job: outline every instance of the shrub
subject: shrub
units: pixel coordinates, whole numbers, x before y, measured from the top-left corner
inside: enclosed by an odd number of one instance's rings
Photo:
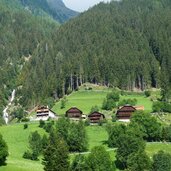
[[[28,124],[25,123],[24,125],[24,129],[27,129],[28,128]]]
[[[146,97],[147,97],[151,96],[151,92],[148,90],[147,89],[144,93]]]
[[[99,108],[96,104],[96,106],[92,106],[90,113],[97,112],[99,112]]]
[[[41,120],[39,122],[39,127],[42,128],[45,126],[45,121]]]

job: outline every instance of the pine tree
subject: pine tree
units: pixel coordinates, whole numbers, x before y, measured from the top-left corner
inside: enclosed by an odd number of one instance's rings
[[[47,171],[58,171],[56,170],[63,171],[68,171],[69,169],[69,153],[67,145],[63,139],[54,131],[50,133],[49,142],[47,147],[44,152],[43,157],[44,157],[43,160],[44,170]]]

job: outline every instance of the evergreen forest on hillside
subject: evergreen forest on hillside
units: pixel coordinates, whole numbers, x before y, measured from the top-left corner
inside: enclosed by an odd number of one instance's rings
[[[5,22],[1,26],[7,36],[4,36],[3,30],[1,33],[4,38],[0,53],[4,61],[1,68],[5,68],[2,73],[6,74],[3,78],[1,91],[4,92],[10,89],[15,81],[15,86],[19,88],[17,95],[20,103],[24,106],[30,108],[48,101],[59,98],[75,89],[84,82],[88,82],[105,85],[112,87],[117,87],[124,90],[144,90],[151,87],[162,88],[162,94],[163,100],[168,100],[170,95],[171,69],[171,53],[170,46],[171,42],[170,38],[171,30],[171,4],[169,0],[124,0],[118,2],[102,3],[81,14],[77,17],[72,19],[59,27],[52,20],[46,21],[40,17],[33,17],[25,11],[22,11],[23,15],[20,15],[21,11],[14,12],[5,6],[1,6],[1,23]],[[14,59],[14,65],[10,65],[11,59]],[[21,17],[15,19],[14,14]],[[9,65],[9,71],[7,71],[7,65]],[[15,31],[15,23],[17,27]],[[25,56],[29,58],[22,58]],[[24,59],[28,62],[23,61]]]

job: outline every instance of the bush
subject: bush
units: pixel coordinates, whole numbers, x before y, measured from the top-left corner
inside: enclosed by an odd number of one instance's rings
[[[85,124],[85,126],[89,126],[90,125],[90,121],[88,119],[84,122]]]
[[[28,159],[32,159],[32,155],[30,151],[26,151],[25,153],[24,151],[23,158]]]
[[[127,104],[134,106],[137,104],[137,99],[133,98],[135,99],[124,99],[118,103],[118,106],[123,106]]]
[[[25,117],[21,119],[21,122],[29,122],[30,120],[31,119]]]
[[[39,122],[39,127],[42,128],[45,126],[45,121],[41,120]]]
[[[60,106],[61,109],[65,108],[67,100],[65,96],[61,101],[61,108]]]
[[[72,93],[72,89],[68,88],[66,94],[68,95]]]
[[[151,96],[151,92],[148,90],[147,89],[144,93],[146,97],[147,97]]]
[[[28,124],[25,123],[24,125],[24,129],[27,129],[28,128]]]
[[[99,108],[96,104],[96,106],[92,106],[90,113],[97,112],[99,112]]]
[[[1,134],[0,135],[0,166],[3,165],[5,165],[5,162],[8,155],[8,148],[6,143],[3,138]]]

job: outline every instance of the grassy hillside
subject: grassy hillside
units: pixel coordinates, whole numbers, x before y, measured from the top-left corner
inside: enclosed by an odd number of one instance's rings
[[[37,123],[29,123],[28,129],[24,130],[23,128],[23,124],[17,124],[6,126],[0,127],[0,131],[8,145],[9,149],[9,156],[7,162],[7,166],[0,167],[0,171],[43,171],[43,167],[41,163],[41,159],[40,161],[35,161],[27,160],[22,158],[23,153],[27,150],[28,144],[28,137],[30,133],[36,130],[37,130],[42,134],[44,133],[43,129],[39,128]],[[90,126],[86,128],[87,132],[88,139],[89,145],[89,149],[90,149],[95,146],[100,145],[104,145],[107,150],[108,148],[105,142],[106,142],[108,136],[104,125],[103,127],[97,126]],[[147,143],[147,145],[146,150],[149,156],[151,156],[155,153],[160,150],[165,150],[163,151],[171,152],[171,144],[169,143]],[[112,159],[114,159],[115,155],[114,151],[109,149]],[[72,154],[71,157],[71,161],[73,157],[73,155]]]
[[[28,125],[28,129],[23,130],[23,124],[18,124],[0,127],[0,131],[4,138],[7,143],[9,150],[9,156],[7,162],[7,166],[0,167],[0,171],[34,171],[39,171],[43,170],[43,166],[41,165],[41,161],[35,161],[27,160],[22,158],[23,153],[27,150],[28,146],[28,138],[30,133],[36,130],[37,130],[42,134],[44,133],[43,129],[40,129],[36,123],[31,123]]]
[[[66,110],[67,110],[71,107],[75,106],[82,110],[84,112],[82,113],[88,114],[93,106],[97,105],[100,109],[102,106],[103,101],[106,97],[107,93],[111,92],[113,90],[102,88],[95,87],[91,90],[86,90],[82,88],[78,91],[73,92],[71,95],[67,96],[66,97],[66,104],[65,108],[61,109],[61,101],[57,102],[54,106],[52,110],[53,110],[58,114],[65,114]],[[151,102],[150,98],[147,98],[141,93],[135,93],[133,94],[121,96],[120,97],[121,100],[130,98],[132,99],[136,98],[137,100],[137,105],[142,105],[144,106],[146,111],[151,111],[152,109],[152,100]]]

